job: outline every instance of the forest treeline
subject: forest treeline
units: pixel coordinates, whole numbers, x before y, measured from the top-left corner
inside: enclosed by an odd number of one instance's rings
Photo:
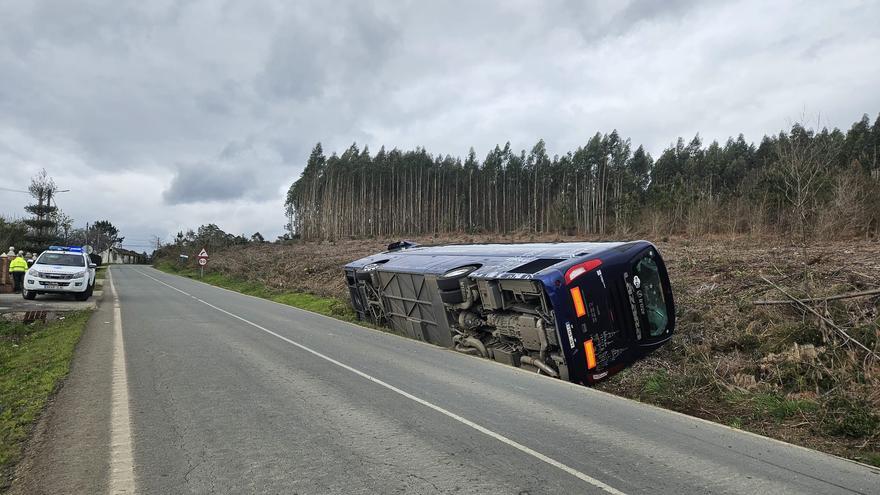
[[[680,138],[656,159],[616,131],[594,134],[584,145],[562,155],[549,156],[542,139],[528,151],[514,152],[509,144],[494,147],[481,161],[472,148],[464,159],[447,155],[433,155],[423,148],[408,151],[379,149],[375,154],[354,144],[342,153],[326,156],[320,143],[314,147],[300,178],[290,186],[285,203],[290,236],[312,239],[462,232],[521,232],[628,236],[641,234],[788,233],[798,236],[872,236],[877,233],[880,210],[880,116],[872,123],[866,114],[846,132],[795,125],[790,130],[762,138],[760,144],[747,143],[743,136],[705,145],[698,135],[688,142]]]

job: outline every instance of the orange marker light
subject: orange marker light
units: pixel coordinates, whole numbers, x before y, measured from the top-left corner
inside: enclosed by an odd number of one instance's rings
[[[592,339],[588,339],[584,344],[586,356],[587,366],[588,369],[592,369],[596,367],[596,360],[594,347]]]
[[[577,317],[583,317],[586,313],[585,307],[580,288],[578,287],[574,287],[570,289],[574,307]]]

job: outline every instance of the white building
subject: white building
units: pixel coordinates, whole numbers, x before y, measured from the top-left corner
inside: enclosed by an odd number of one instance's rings
[[[118,247],[111,247],[100,253],[103,264],[137,264],[145,262],[142,255],[133,251]]]

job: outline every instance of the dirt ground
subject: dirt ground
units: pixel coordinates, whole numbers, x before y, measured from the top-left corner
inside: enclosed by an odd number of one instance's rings
[[[664,238],[655,242],[668,264],[677,306],[677,330],[671,342],[647,358],[598,386],[603,390],[880,466],[880,360],[848,340],[849,336],[880,356],[880,299],[877,295],[811,304],[827,321],[792,305],[754,305],[753,301],[786,299],[783,294],[761,279],[763,275],[796,297],[818,297],[880,288],[880,242],[864,240],[816,242],[805,250],[780,239],[724,238]],[[390,240],[367,239],[252,246],[214,253],[210,267],[232,277],[261,282],[274,289],[300,291],[346,300],[348,296],[341,268],[347,262],[385,249]],[[419,243],[561,241],[586,240],[560,237],[462,235],[455,237],[412,238]]]

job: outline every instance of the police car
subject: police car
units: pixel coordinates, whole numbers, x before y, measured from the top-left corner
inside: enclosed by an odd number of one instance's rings
[[[39,294],[51,293],[68,294],[73,294],[77,300],[85,301],[92,295],[95,281],[95,270],[97,265],[91,262],[88,255],[79,247],[67,247],[52,246],[42,253],[26,273],[22,295],[25,299],[32,300]]]

